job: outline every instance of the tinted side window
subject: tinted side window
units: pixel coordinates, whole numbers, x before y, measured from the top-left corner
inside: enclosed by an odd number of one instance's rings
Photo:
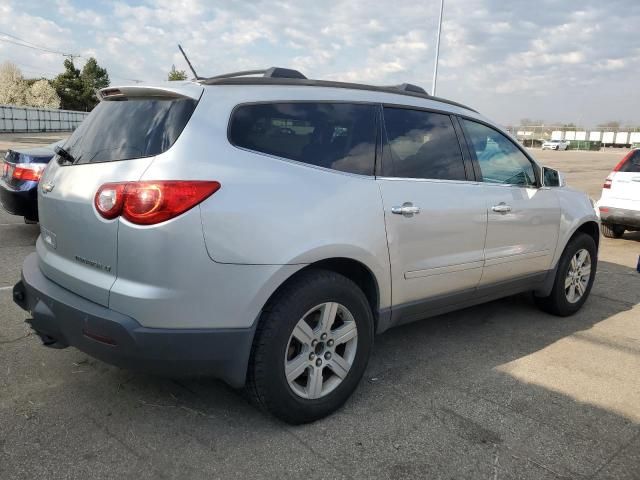
[[[636,173],[640,173],[640,150],[636,150],[634,154],[622,165],[619,171],[621,172]]]
[[[376,131],[376,107],[369,105],[337,103],[271,103],[267,104],[245,105],[237,108],[232,117],[230,127],[230,142],[237,146],[310,164],[347,172],[373,176],[375,157]]]
[[[477,122],[461,119],[462,123],[474,149],[480,168],[484,182],[530,186],[536,185],[536,179],[533,164],[512,141],[498,131]]]
[[[461,149],[451,120],[448,115],[407,109],[384,107],[384,119],[387,138],[387,144],[386,148],[392,159],[385,161],[385,175],[398,177],[455,180],[466,180]],[[387,162],[392,164],[391,170],[387,170]]]

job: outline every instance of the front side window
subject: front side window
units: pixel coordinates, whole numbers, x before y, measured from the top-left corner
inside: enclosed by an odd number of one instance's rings
[[[386,149],[389,153],[390,159],[385,159],[384,175],[405,178],[438,179],[451,180],[466,180],[462,152],[451,120],[448,115],[423,111],[398,108],[384,107],[384,118],[387,140]]]
[[[308,103],[270,103],[240,106],[235,111],[231,119],[229,134],[230,142],[236,146],[305,163],[341,171],[365,175],[373,175],[375,159],[376,131],[376,107],[371,105],[339,103]]]
[[[485,125],[465,119],[460,119],[471,143],[481,170],[483,182],[492,183],[509,184],[521,186],[536,186],[536,179],[533,164],[511,140],[501,133]]]

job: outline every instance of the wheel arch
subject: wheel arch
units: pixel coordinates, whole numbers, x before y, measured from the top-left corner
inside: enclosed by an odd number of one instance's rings
[[[541,287],[535,290],[535,294],[541,296],[548,296],[553,287],[559,262],[561,257],[570,241],[579,233],[583,233],[588,235],[595,241],[597,251],[599,247],[600,237],[599,223],[594,220],[587,220],[576,226],[568,236],[562,245],[562,249],[558,248],[558,253],[552,268],[548,272],[544,281]]]
[[[319,269],[331,271],[342,275],[354,282],[363,292],[369,303],[374,319],[374,327],[377,332],[378,316],[379,316],[381,296],[379,283],[375,275],[371,269],[361,261],[347,257],[333,257],[316,261],[308,264],[285,279],[275,290],[264,305],[268,306],[284,287],[294,281],[304,272],[315,269]]]
[[[584,233],[590,236],[594,241],[596,245],[596,249],[599,249],[600,237],[600,231],[598,223],[595,221],[588,221],[581,224],[572,234],[569,239],[569,242],[573,238],[579,233]]]

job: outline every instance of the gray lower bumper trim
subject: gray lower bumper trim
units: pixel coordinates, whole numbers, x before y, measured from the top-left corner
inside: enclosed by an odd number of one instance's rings
[[[128,369],[139,370],[166,376],[211,376],[222,379],[234,387],[241,387],[244,383],[255,329],[158,329],[142,327],[136,320],[92,302],[61,287],[44,276],[39,269],[37,254],[33,253],[26,258],[23,266],[22,279],[14,288],[14,301],[25,310],[31,312],[32,318],[27,320],[35,331],[42,336],[45,343],[58,348],[72,346],[102,361]]]

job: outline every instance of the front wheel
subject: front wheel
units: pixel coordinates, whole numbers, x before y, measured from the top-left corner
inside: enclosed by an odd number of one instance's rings
[[[301,274],[281,290],[265,309],[261,317],[253,348],[248,372],[247,391],[253,403],[288,423],[297,424],[312,422],[328,415],[340,407],[354,391],[364,373],[373,343],[373,316],[367,298],[356,284],[342,275],[327,270],[310,270]]]
[[[594,281],[597,267],[597,249],[594,239],[589,235],[582,233],[578,233],[568,243],[559,261],[554,284],[550,294],[545,297],[535,297],[536,302],[541,309],[557,316],[568,316],[577,312],[587,300]]]

